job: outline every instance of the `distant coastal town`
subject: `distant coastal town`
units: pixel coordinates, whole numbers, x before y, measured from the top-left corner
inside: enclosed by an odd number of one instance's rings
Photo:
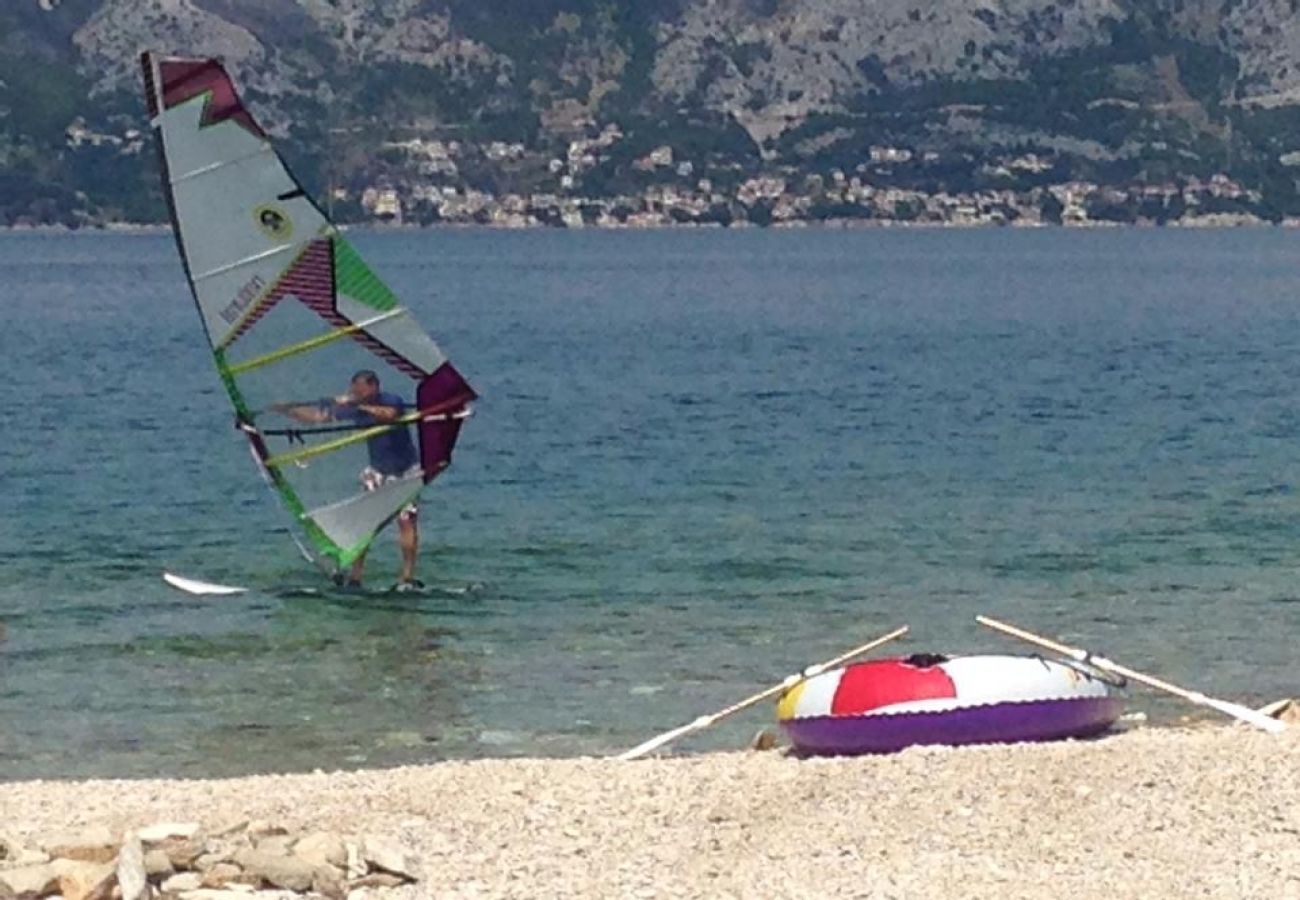
[[[1263,198],[1225,174],[1119,186],[1077,180],[1051,181],[1056,161],[1032,152],[998,157],[980,162],[979,174],[990,186],[970,191],[931,190],[898,184],[913,181],[915,172],[947,163],[942,154],[892,146],[872,146],[858,166],[815,172],[780,166],[763,173],[720,179],[712,172],[701,176],[694,161],[682,158],[671,145],[659,145],[633,162],[633,170],[650,177],[639,191],[607,196],[587,196],[581,189],[585,174],[597,168],[622,136],[617,126],[607,126],[596,138],[572,140],[565,155],[547,160],[548,172],[558,183],[555,189],[528,193],[495,193],[453,183],[460,174],[458,160],[478,154],[499,163],[524,160],[529,152],[522,143],[493,142],[477,149],[457,141],[413,140],[384,147],[405,157],[420,177],[375,183],[355,193],[335,187],[331,199],[340,204],[355,202],[366,218],[393,223],[487,225],[505,228],[541,227],[653,228],[678,225],[747,226],[795,226],[818,223],[847,225],[1030,226],[1054,225],[1085,226],[1125,224],[1231,226],[1268,224],[1260,209]]]
[[[344,174],[331,171],[328,161],[320,169],[325,204],[335,220],[345,224],[488,226],[509,229],[544,227],[591,228],[870,226],[1101,226],[1125,224],[1221,227],[1297,223],[1269,213],[1264,196],[1224,173],[1105,184],[1073,177],[1074,167],[1067,157],[1033,151],[980,156],[891,145],[867,146],[855,164],[794,166],[773,161],[747,166],[713,157],[697,160],[668,143],[632,150],[618,124],[608,124],[543,151],[521,143],[416,137],[352,151],[367,161]],[[95,131],[78,118],[66,131],[67,151],[76,154],[105,154],[140,165],[150,137],[133,127],[114,135]],[[12,227],[116,227],[154,223],[128,222],[46,204],[0,223]]]

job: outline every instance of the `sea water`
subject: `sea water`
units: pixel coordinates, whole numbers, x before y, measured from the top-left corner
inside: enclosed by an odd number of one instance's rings
[[[427,493],[421,513],[423,595],[311,595],[324,580],[301,560],[235,429],[169,235],[0,235],[0,778],[228,774],[391,765],[459,757],[607,754],[723,706],[905,622],[913,632],[889,652],[1031,652],[973,622],[985,612],[1209,693],[1254,703],[1297,692],[1300,543],[1300,237],[1289,231],[880,230],[849,231],[425,232],[352,233],[354,241],[483,395],[449,470]],[[773,717],[767,704],[681,743],[684,752],[741,746]],[[192,598],[162,584],[162,570],[251,588],[241,597]],[[391,583],[399,558],[394,536],[382,535],[370,558],[371,585]],[[1139,690],[1132,704],[1161,722],[1189,708]]]

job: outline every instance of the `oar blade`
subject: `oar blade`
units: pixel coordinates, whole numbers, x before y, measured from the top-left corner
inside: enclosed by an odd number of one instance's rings
[[[1206,696],[1198,691],[1192,691],[1151,676],[1114,663],[1106,658],[1094,655],[1085,650],[1066,645],[986,616],[975,616],[978,623],[1046,649],[1072,657],[1106,671],[1168,693],[1193,703],[1211,708],[1270,733],[1278,733],[1287,729],[1284,723],[1236,703]]]

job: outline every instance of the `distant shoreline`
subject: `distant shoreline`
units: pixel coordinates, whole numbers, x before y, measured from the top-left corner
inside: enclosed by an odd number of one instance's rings
[[[579,228],[558,227],[541,224],[522,226],[471,223],[397,224],[380,222],[350,223],[339,226],[342,231],[414,232],[427,231],[475,231],[498,232],[571,231],[631,232],[692,230],[749,231],[836,231],[892,229],[923,230],[1049,230],[1076,231],[1126,229],[1151,230],[1223,230],[1300,228],[1300,218],[1286,219],[1275,224],[1264,220],[1246,221],[1224,221],[1212,216],[1166,222],[1162,225],[1152,222],[1123,223],[1106,221],[1097,221],[1056,224],[1049,223],[921,222],[898,220],[800,220],[761,226],[747,223],[727,226],[709,223],[675,223],[627,225],[590,225]],[[93,234],[153,235],[172,233],[172,227],[168,224],[107,223],[74,228],[61,225],[0,226],[0,234],[57,235]]]

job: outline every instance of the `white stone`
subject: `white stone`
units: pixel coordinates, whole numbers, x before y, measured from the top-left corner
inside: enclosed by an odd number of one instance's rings
[[[173,863],[166,852],[161,849],[153,848],[144,852],[144,864],[147,877],[166,876],[171,875],[175,870]]]
[[[280,888],[294,891],[305,892],[311,888],[315,866],[295,857],[268,853],[258,850],[240,850],[235,856],[235,863],[244,869],[245,873],[256,876],[263,881]]]
[[[122,900],[142,900],[146,895],[148,886],[142,845],[138,837],[132,836],[123,844],[117,858],[117,880],[122,893]]]
[[[353,879],[364,876],[368,870],[360,849],[356,844],[350,842],[345,845],[346,863],[345,871],[348,878]]]
[[[226,889],[201,889],[186,891],[179,893],[180,900],[251,900],[297,900],[298,895],[290,891],[258,891],[250,888],[246,890]]]
[[[413,880],[418,879],[419,862],[403,845],[391,839],[367,834],[362,840],[361,853],[366,863],[375,868]]]
[[[97,863],[64,859],[57,859],[51,865],[58,878],[59,891],[66,900],[84,900],[91,897],[107,897],[115,875],[115,866],[111,863]]]
[[[0,832],[0,869],[22,866],[43,864],[50,860],[49,855],[40,850],[30,846],[16,836],[11,834]]]
[[[196,872],[186,872],[171,876],[162,882],[161,889],[165,892],[177,892],[198,890],[202,885],[202,875]]]
[[[347,852],[343,841],[339,836],[325,832],[316,832],[303,837],[292,846],[292,854],[307,862],[317,866],[329,865],[342,869],[347,866]]]
[[[93,862],[110,862],[117,854],[120,843],[109,828],[101,826],[76,832],[66,832],[53,835],[43,842],[43,849],[51,856]]]
[[[283,856],[288,854],[292,839],[286,835],[269,835],[255,840],[254,847],[259,851],[270,854]]]
[[[138,838],[144,844],[158,843],[171,838],[179,838],[186,839],[194,837],[200,830],[200,823],[192,822],[181,823],[165,822],[152,825],[137,831]]]
[[[19,896],[29,895],[38,897],[47,895],[57,889],[58,883],[57,875],[52,866],[48,864],[19,867],[0,871],[0,886],[7,887],[9,891]]]

